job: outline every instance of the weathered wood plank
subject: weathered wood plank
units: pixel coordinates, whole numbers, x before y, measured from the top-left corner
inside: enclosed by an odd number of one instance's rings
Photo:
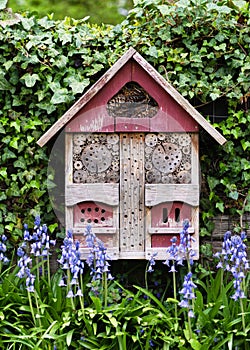
[[[144,251],[144,203],[144,141],[143,143],[144,136],[141,134],[121,134],[121,178],[120,185],[121,183],[120,194],[121,198],[120,205],[120,248],[121,252],[137,251]]]
[[[178,235],[182,229],[181,227],[177,227],[167,228],[169,227],[163,228],[155,228],[150,227],[148,230],[148,233],[151,234],[173,234]],[[194,229],[195,228],[191,227],[188,229],[189,233],[194,233]]]
[[[85,201],[94,201],[104,203],[113,206],[119,205],[119,184],[113,183],[98,183],[94,184],[90,184],[73,184],[66,186],[65,201],[67,206],[72,206],[78,203]]]
[[[109,235],[113,235],[117,233],[117,227],[92,227],[91,229],[94,234],[99,235],[104,235],[102,234]],[[85,233],[85,230],[83,233],[83,229],[81,228],[74,227],[72,231],[73,231],[73,234],[81,234]]]
[[[161,203],[165,202],[169,202],[178,201],[186,203],[192,206],[199,206],[199,186],[191,184],[145,184],[145,206],[154,206]]]

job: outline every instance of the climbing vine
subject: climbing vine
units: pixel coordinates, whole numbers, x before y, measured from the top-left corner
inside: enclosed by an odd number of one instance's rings
[[[207,107],[223,99],[226,103],[226,117],[215,125],[228,141],[224,147],[220,147],[204,137],[201,142],[202,191],[201,208],[203,223],[202,234],[207,234],[209,230],[208,221],[217,213],[241,214],[250,210],[250,158],[250,123],[249,103],[250,73],[250,30],[249,5],[247,1],[239,0],[223,0],[219,2],[211,0],[183,0],[167,3],[157,0],[134,0],[134,7],[122,23],[116,26],[106,25],[93,25],[84,20],[75,20],[68,18],[62,21],[56,21],[49,17],[39,18],[25,14],[9,18],[2,16],[0,31],[0,124],[1,141],[0,198],[0,233],[9,232],[14,243],[19,239],[23,219],[32,222],[34,212],[46,216],[46,222],[53,223],[55,218],[47,193],[47,170],[48,158],[52,144],[40,149],[36,142],[40,137],[131,45],[162,74],[174,87],[198,109]],[[204,113],[209,119],[210,113]]]

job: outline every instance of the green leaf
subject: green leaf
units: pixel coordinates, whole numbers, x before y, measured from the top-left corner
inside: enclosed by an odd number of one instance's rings
[[[158,52],[156,47],[154,46],[150,46],[150,47],[147,52],[149,55],[155,58],[158,58]]]
[[[194,339],[190,339],[189,342],[192,348],[192,349],[196,350],[200,350],[202,346],[199,342],[198,340]]]
[[[239,194],[237,191],[231,191],[228,196],[233,199],[236,200],[238,200]]]
[[[210,191],[212,191],[220,182],[220,180],[215,177],[208,176],[207,179]]]
[[[25,73],[27,74],[23,75],[21,79],[25,81],[25,85],[28,87],[33,87],[35,85],[36,81],[40,80],[39,75],[37,74],[31,74]]]
[[[81,81],[78,80],[74,77],[72,77],[66,81],[68,82],[70,88],[72,89],[74,95],[77,94],[82,93],[86,87],[90,84],[90,80],[89,79],[85,79]]]
[[[217,202],[216,205],[216,209],[217,207],[220,211],[220,212],[224,213],[224,203],[222,202]]]
[[[241,140],[241,144],[244,151],[248,148],[250,148],[250,142],[245,140]]]
[[[32,16],[31,18],[21,17],[21,22],[25,30],[29,31],[34,25],[34,19]]]
[[[158,5],[157,7],[162,15],[165,16],[169,15],[170,13],[171,15],[171,10],[170,6],[166,5]]]
[[[8,0],[0,0],[0,10],[2,10],[6,8],[7,6],[7,4]]]
[[[12,90],[13,88],[11,84],[7,81],[3,75],[3,73],[0,73],[0,90]]]
[[[3,167],[1,168],[0,169],[0,176],[4,177],[2,178],[7,178],[8,174],[7,173],[7,167]]]
[[[18,149],[18,142],[19,138],[18,137],[14,137],[13,140],[10,141],[9,145],[14,148],[17,149]]]
[[[50,102],[53,104],[58,104],[67,102],[69,98],[68,96],[69,94],[67,89],[65,88],[61,88],[63,89],[58,89],[53,95]]]
[[[23,157],[21,157],[13,163],[14,167],[25,169],[26,169],[27,164]]]
[[[72,338],[74,331],[74,329],[70,330],[67,334],[66,339],[67,346],[70,346],[71,344]]]

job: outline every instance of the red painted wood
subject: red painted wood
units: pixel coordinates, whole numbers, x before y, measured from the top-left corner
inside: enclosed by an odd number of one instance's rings
[[[169,228],[174,227],[182,227],[182,224],[183,220],[188,219],[191,221],[191,208],[192,207],[187,204],[180,202],[166,202],[152,207],[151,212],[151,226],[154,227],[165,227]],[[164,213],[163,215],[164,207],[167,211],[168,217],[168,221],[164,223],[163,221],[164,217]],[[179,209],[180,213],[179,219],[178,221],[174,220],[176,219],[176,209]]]
[[[117,73],[86,105],[82,108],[66,126],[66,132],[115,132],[115,119],[108,115],[107,109],[106,107],[108,102],[127,82],[131,81],[131,62],[127,62]]]
[[[114,236],[110,234],[109,235],[101,234],[96,234],[96,237],[102,241],[104,244],[106,249],[107,248],[114,248],[115,246],[113,240],[114,240]],[[86,236],[85,238],[82,234],[80,235],[75,235],[75,238],[80,242],[80,246],[83,248],[89,248],[86,242]]]
[[[119,131],[124,132],[129,131],[134,132],[138,131],[165,132],[198,132],[198,124],[151,76],[135,61],[131,60],[125,64],[107,84],[84,106],[66,126],[66,132],[110,132]],[[131,81],[135,81],[140,85],[155,99],[159,106],[159,112],[152,118],[142,118],[138,119],[128,118],[114,118],[109,116],[106,107],[108,102],[126,83]]]
[[[112,207],[102,203],[88,202],[78,203],[74,208],[74,225],[75,227],[80,226],[85,226],[89,224],[93,227],[110,227],[112,226],[113,218],[113,214]]]
[[[133,62],[132,71],[132,80],[137,82],[139,84],[155,99],[159,106],[159,111],[156,116],[150,119],[150,131],[155,132],[184,132],[198,132],[198,125],[196,121],[158,84],[156,82],[151,76],[147,74],[141,66],[135,62]]]
[[[154,248],[162,248],[171,246],[171,244],[172,244],[170,240],[172,239],[173,235],[165,235],[159,234],[155,234],[151,236],[151,247]],[[180,242],[179,235],[177,235],[177,244],[181,243]]]
[[[150,130],[150,123],[149,118],[123,118],[120,117],[116,118],[116,123],[115,128],[116,132],[146,132]]]

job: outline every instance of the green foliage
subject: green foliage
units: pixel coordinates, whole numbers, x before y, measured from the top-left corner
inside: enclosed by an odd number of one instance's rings
[[[67,18],[61,21],[55,21],[52,16],[40,18],[25,14],[11,22],[1,22],[0,35],[0,107],[1,158],[0,181],[1,186],[0,203],[0,233],[8,232],[14,245],[20,239],[22,218],[29,222],[34,221],[30,216],[40,213],[45,216],[48,224],[54,220],[54,214],[50,203],[46,185],[48,159],[52,145],[40,149],[35,142],[126,50],[129,46],[133,46],[186,98],[195,105],[208,105],[222,96],[228,101],[228,118],[216,126],[228,140],[227,146],[221,147],[202,136],[201,165],[204,182],[201,205],[203,224],[202,233],[207,234],[211,229],[210,218],[217,213],[235,213],[240,216],[244,211],[249,211],[249,112],[245,103],[241,104],[248,97],[250,84],[249,37],[249,5],[247,1],[226,0],[216,3],[211,0],[181,0],[174,3],[164,3],[160,0],[137,0],[133,9],[122,23],[115,26],[90,24],[85,20],[75,20]]]
[[[249,298],[243,299],[243,305],[246,328],[244,333],[242,326],[242,314],[240,304],[231,299],[233,284],[228,275],[221,270],[216,273],[200,266],[196,266],[195,282],[198,287],[195,293],[194,308],[195,316],[192,320],[193,337],[189,338],[185,312],[178,306],[177,324],[175,316],[174,305],[178,305],[179,293],[176,301],[171,296],[171,285],[167,290],[165,297],[161,300],[152,292],[140,286],[133,286],[133,290],[124,288],[118,281],[111,282],[110,288],[115,292],[115,299],[110,298],[108,306],[104,306],[99,297],[91,295],[91,286],[85,283],[84,298],[87,302],[83,308],[76,296],[72,304],[66,297],[66,289],[58,286],[62,273],[60,269],[53,275],[51,280],[47,281],[47,274],[43,277],[39,276],[39,270],[35,264],[33,271],[40,283],[35,283],[35,290],[32,294],[26,290],[25,281],[16,276],[18,269],[12,262],[11,266],[4,268],[0,275],[0,349],[54,349],[54,345],[58,349],[90,349],[97,350],[101,349],[138,350],[152,349],[163,350],[220,349],[224,350],[237,348],[242,349],[248,349],[250,307]],[[165,266],[162,277],[168,284]],[[87,270],[84,279],[89,280]],[[118,302],[117,295],[122,297]]]
[[[12,8],[14,12],[29,11],[38,13],[40,17],[53,13],[55,19],[63,19],[67,16],[77,19],[81,19],[85,17],[89,17],[89,20],[93,23],[107,23],[114,24],[118,23],[124,19],[124,13],[133,6],[132,0],[119,1],[115,0],[104,1],[98,0],[94,2],[90,0],[86,0],[82,1],[78,0],[63,0],[59,2],[55,0],[8,0],[8,7]],[[5,0],[6,4],[7,0]]]

